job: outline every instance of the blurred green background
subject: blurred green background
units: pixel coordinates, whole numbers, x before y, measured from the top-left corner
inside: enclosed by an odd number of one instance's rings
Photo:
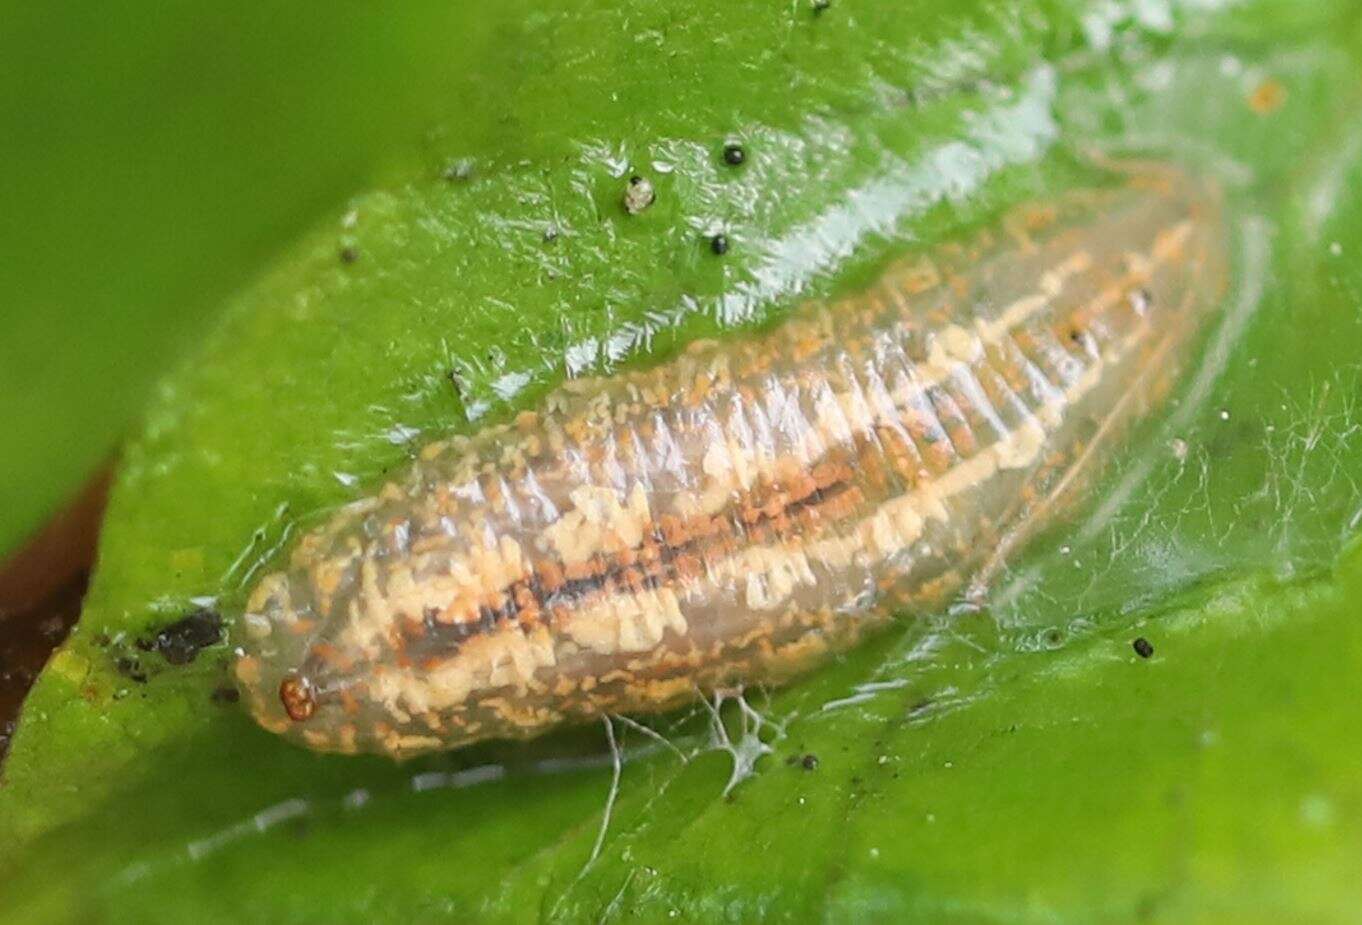
[[[382,18],[348,3],[328,10],[9,6],[0,35],[0,417],[10,425],[1,456],[0,548],[12,548],[114,448],[123,447],[96,575],[80,625],[36,685],[0,777],[0,919],[12,921],[354,921],[491,920],[1352,921],[1362,896],[1362,749],[1358,748],[1361,558],[1345,553],[1362,512],[1358,348],[1362,346],[1362,88],[1356,84],[1362,41],[1356,4],[1099,2],[758,3],[416,4]],[[1044,535],[1003,580],[987,612],[917,620],[800,684],[752,701],[784,727],[754,775],[723,800],[730,762],[703,712],[656,723],[688,760],[621,725],[629,760],[601,854],[591,862],[611,778],[600,729],[570,731],[528,746],[492,745],[404,765],[306,754],[256,729],[227,695],[229,643],[176,667],[135,642],[206,602],[232,617],[252,579],[300,529],[373,485],[430,438],[524,408],[564,376],[663,355],[685,339],[775,319],[803,297],[853,291],[890,258],[991,222],[1012,203],[1102,179],[1092,149],[1173,159],[1226,191],[1235,281],[1200,368],[1105,476],[1090,510]],[[642,216],[624,216],[618,197],[633,172],[650,176],[659,200]],[[736,171],[719,154],[730,139],[749,152]],[[718,230],[734,243],[721,261],[707,247]],[[1147,662],[1130,650],[1137,634],[1156,645]]]

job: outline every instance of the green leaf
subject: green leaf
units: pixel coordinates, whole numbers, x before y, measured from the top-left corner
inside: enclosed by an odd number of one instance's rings
[[[1362,422],[1358,418],[1362,221],[1358,17],[1345,5],[1262,4],[1229,12],[1074,4],[872,6],[834,0],[833,6],[638,3],[628,10],[557,9],[469,39],[480,91],[434,133],[422,157],[325,217],[236,296],[190,360],[167,377],[123,460],[84,617],[31,693],[0,787],[0,914],[18,921],[567,919],[1041,921],[1347,919],[1361,897],[1351,873],[1362,859],[1362,756],[1356,711],[1362,554],[1338,557],[1362,510]],[[773,751],[724,799],[731,764],[705,711],[656,721],[675,749],[617,723],[626,759],[607,828],[601,827],[613,776],[601,729],[568,730],[530,745],[494,744],[405,764],[307,753],[266,734],[221,695],[231,654],[223,644],[178,667],[135,645],[210,597],[230,619],[255,574],[328,510],[363,493],[430,439],[528,407],[570,367],[603,369],[664,354],[686,339],[771,320],[803,297],[850,291],[905,248],[966,233],[1016,200],[1053,193],[1094,173],[1093,149],[1177,159],[1225,188],[1234,282],[1196,373],[1105,476],[1091,505],[1040,537],[999,584],[988,612],[913,620],[787,690],[750,693]],[[633,217],[619,203],[631,172],[651,178],[658,201]],[[720,156],[726,140],[740,138],[749,157],[736,169]],[[707,245],[719,228],[734,244],[721,259]],[[1131,649],[1137,635],[1154,644],[1149,660]]]
[[[78,3],[4,4],[0,46],[0,191],[7,219],[0,227],[0,418],[6,426],[5,453],[0,456],[0,556],[8,552],[111,453],[158,376],[197,334],[224,297],[256,274],[264,261],[349,190],[412,163],[422,127],[446,107],[430,92],[458,69],[436,37],[454,20],[431,4],[411,5],[412,16],[375,20],[354,10],[329,9],[323,22],[282,2],[218,9],[178,0],[105,10]]]

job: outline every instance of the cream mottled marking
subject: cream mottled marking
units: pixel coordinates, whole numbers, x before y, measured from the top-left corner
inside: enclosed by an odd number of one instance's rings
[[[734,681],[779,681],[858,639],[908,602],[937,600],[980,568],[997,542],[1014,540],[1055,491],[1068,490],[1115,426],[1149,402],[1129,402],[1131,389],[1157,393],[1223,286],[1223,236],[1215,195],[1170,168],[1146,166],[1122,186],[1076,192],[1005,220],[1006,237],[983,234],[889,269],[869,291],[830,306],[810,305],[766,336],[698,344],[653,370],[571,382],[507,425],[425,446],[410,471],[299,541],[286,571],[263,578],[247,605],[246,650],[236,674],[260,723],[317,749],[412,754],[486,738],[532,736],[558,723],[612,713],[659,710]]]

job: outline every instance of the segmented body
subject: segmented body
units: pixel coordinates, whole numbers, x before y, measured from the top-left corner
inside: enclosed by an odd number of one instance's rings
[[[897,264],[866,290],[832,305],[807,305],[765,336],[694,345],[678,358],[650,370],[570,383],[509,425],[427,446],[404,477],[346,508],[297,544],[287,570],[264,578],[248,603],[246,652],[235,668],[260,723],[317,749],[409,755],[492,737],[523,737],[601,713],[661,711],[718,686],[782,680],[855,641],[905,606],[939,600],[980,568],[1006,535],[1025,529],[1117,424],[1139,413],[1170,374],[1223,287],[1224,232],[1214,197],[1174,170],[1138,170],[1116,187],[1079,191],[1011,214],[999,229]]]

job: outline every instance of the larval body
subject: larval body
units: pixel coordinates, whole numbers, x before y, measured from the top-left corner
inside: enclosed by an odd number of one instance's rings
[[[1145,166],[1111,187],[1078,191],[1012,212],[997,228],[895,264],[867,289],[831,305],[808,304],[766,335],[700,343],[653,369],[569,383],[510,424],[427,446],[405,474],[300,540],[286,569],[263,579],[246,606],[246,652],[235,669],[260,723],[317,749],[409,755],[493,737],[523,737],[600,714],[661,711],[722,685],[780,681],[849,646],[903,608],[936,604],[979,571],[1005,537],[1024,532],[1055,507],[1047,501],[1165,389],[1224,289],[1225,232],[1215,195],[1176,170]]]

